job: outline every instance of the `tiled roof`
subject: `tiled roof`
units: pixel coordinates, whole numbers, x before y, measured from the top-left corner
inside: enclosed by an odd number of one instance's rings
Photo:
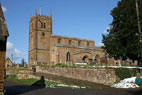
[[[80,38],[70,37],[58,35],[51,35],[51,37],[64,38],[70,39],[81,40],[95,42],[92,40],[82,39]]]

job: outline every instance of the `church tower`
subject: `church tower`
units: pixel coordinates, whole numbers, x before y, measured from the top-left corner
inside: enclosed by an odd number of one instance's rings
[[[52,14],[51,12],[50,16],[48,16],[38,15],[35,9],[35,15],[32,17],[30,17],[29,28],[29,66],[37,65],[39,63],[45,63],[45,64],[50,62],[50,35],[52,35]]]

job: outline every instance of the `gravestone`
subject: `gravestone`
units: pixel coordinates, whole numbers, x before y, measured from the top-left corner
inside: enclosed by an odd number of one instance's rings
[[[0,3],[0,95],[4,95],[4,82],[5,70],[6,72],[5,67],[5,61],[6,51],[6,47],[7,37],[9,36],[8,31],[5,20],[1,5]]]

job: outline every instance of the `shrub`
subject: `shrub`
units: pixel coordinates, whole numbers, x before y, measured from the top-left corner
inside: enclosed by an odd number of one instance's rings
[[[123,79],[131,77],[136,75],[136,70],[132,70],[127,68],[116,68],[115,71],[116,76],[117,76],[121,79],[119,80],[123,80]]]

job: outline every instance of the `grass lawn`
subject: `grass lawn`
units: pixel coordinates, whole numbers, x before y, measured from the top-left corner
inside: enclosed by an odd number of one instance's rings
[[[6,79],[8,81],[18,82],[26,85],[31,85],[37,81],[39,80],[35,79],[18,79],[16,75],[9,75],[11,76],[7,76]]]
[[[89,89],[92,87],[88,86],[81,86],[69,84],[64,84],[53,82],[47,81],[45,81],[44,82],[45,87],[52,88],[66,88],[79,89]],[[34,79],[30,78],[32,79],[18,79],[16,75],[9,75],[11,76],[7,76],[6,79],[7,81],[11,81],[21,83],[27,85],[33,85],[34,83],[34,86],[42,86],[41,82],[42,83],[43,83],[43,80],[42,82],[40,80]]]

